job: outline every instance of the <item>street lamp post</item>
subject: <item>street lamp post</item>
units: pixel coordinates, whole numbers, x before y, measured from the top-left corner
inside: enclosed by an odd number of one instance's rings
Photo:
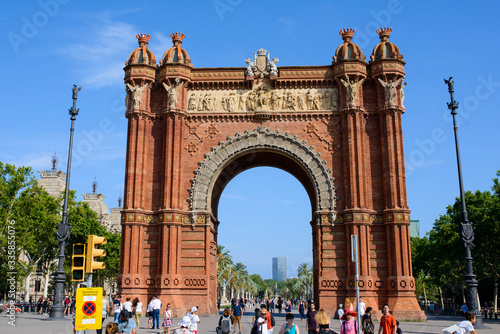
[[[71,116],[71,123],[69,147],[64,201],[63,207],[62,220],[58,225],[57,234],[57,238],[60,246],[60,250],[58,258],[58,269],[54,276],[54,303],[51,309],[49,319],[54,320],[64,319],[64,310],[65,308],[63,304],[64,294],[64,287],[66,279],[64,271],[65,247],[65,242],[69,239],[71,226],[69,225],[67,212],[70,178],[72,152],[74,128],[74,122],[79,111],[76,107],[78,92],[82,89],[76,85],[73,85],[72,92],[73,106],[69,109],[69,113]]]
[[[476,317],[476,325],[481,327],[483,323],[482,316],[478,302],[478,294],[477,292],[478,282],[473,271],[473,259],[471,253],[471,248],[473,245],[474,237],[474,233],[472,224],[469,220],[467,212],[463,186],[460,153],[457,132],[458,128],[456,124],[456,117],[458,107],[458,103],[454,99],[454,82],[450,76],[449,80],[444,80],[448,86],[448,90],[451,98],[451,102],[447,104],[453,118],[454,131],[456,151],[458,172],[460,193],[462,211],[461,216],[460,236],[465,248],[466,274],[465,273],[466,295],[466,300],[469,311],[473,313]]]

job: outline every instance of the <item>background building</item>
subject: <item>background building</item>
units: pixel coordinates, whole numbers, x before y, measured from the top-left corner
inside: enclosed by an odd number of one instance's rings
[[[287,279],[286,274],[286,257],[274,257],[272,260],[273,278],[274,280],[279,281],[283,281]]]

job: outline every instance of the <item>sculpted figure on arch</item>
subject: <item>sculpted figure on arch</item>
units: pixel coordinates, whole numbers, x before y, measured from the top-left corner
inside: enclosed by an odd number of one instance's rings
[[[145,88],[150,84],[146,83],[140,87],[140,85],[134,86],[128,83],[126,83],[126,85],[129,89],[132,95],[133,103],[133,107],[136,108],[140,108],[141,101]],[[127,94],[126,101],[126,105],[128,111],[128,96]]]
[[[358,91],[360,86],[361,86],[365,79],[364,78],[356,82],[352,81],[351,82],[347,74],[346,77],[347,82],[342,79],[341,80],[342,84],[346,87],[348,97],[347,95],[350,107],[354,107],[356,106],[357,98]]]
[[[401,77],[401,78],[395,81],[396,80],[390,80],[387,82],[384,81],[379,78],[377,79],[384,88],[385,92],[385,100],[389,108],[391,108],[395,106],[396,99],[397,93],[397,88],[401,83],[403,79],[403,77]]]
[[[170,108],[171,109],[175,109],[178,102],[177,100],[178,100],[179,93],[181,89],[184,84],[184,81],[180,84],[178,83],[178,79],[176,79],[176,85],[173,87],[163,82],[163,85],[168,95],[168,100]]]

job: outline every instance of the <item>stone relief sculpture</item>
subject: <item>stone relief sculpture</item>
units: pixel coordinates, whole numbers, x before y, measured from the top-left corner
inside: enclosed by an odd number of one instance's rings
[[[142,96],[145,90],[148,85],[148,83],[143,84],[145,85],[139,86],[141,85],[135,86],[130,85],[132,84],[126,83],[126,85],[129,89],[132,96],[133,103],[133,107],[136,108],[140,108],[140,107]],[[126,99],[126,105],[128,110],[128,95]]]
[[[405,83],[401,85],[400,90],[400,96],[401,106],[404,107],[403,104],[405,96],[404,91],[404,89],[402,88],[406,87],[407,83],[406,81]]]
[[[189,96],[188,105],[188,109],[189,111],[193,111],[197,110],[197,98],[196,93],[192,93],[190,97]]]
[[[175,109],[177,105],[178,101],[178,97],[181,89],[184,84],[184,82],[183,81],[180,85],[178,82],[180,81],[176,78],[176,85],[173,87],[164,82],[163,81],[163,85],[166,91],[167,91],[170,109]]]
[[[279,75],[278,74],[278,70],[276,65],[279,61],[280,60],[276,57],[272,59],[273,60],[269,62],[270,71],[270,75],[275,76]]]
[[[342,84],[346,87],[348,100],[351,107],[355,107],[356,106],[357,98],[358,91],[360,86],[361,86],[365,79],[364,78],[356,82],[352,81],[350,81],[348,75],[346,75],[346,80],[348,81],[343,81],[345,80],[341,79]]]
[[[379,78],[377,79],[384,88],[385,92],[385,100],[389,108],[390,108],[394,107],[396,103],[397,89],[396,87],[400,85],[403,79],[401,76],[401,78],[395,81],[390,79],[387,83]]]
[[[254,76],[253,67],[254,67],[254,63],[250,58],[246,58],[245,61],[247,64],[247,68],[245,72],[245,75],[250,76]]]
[[[227,90],[189,91],[187,101],[187,109],[191,112],[234,112],[269,111],[314,111],[327,110],[338,111],[338,88],[282,89],[272,89],[266,85],[262,85],[250,90]]]

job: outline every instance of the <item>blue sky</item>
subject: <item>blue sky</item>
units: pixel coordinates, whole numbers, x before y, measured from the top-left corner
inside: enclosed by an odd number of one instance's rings
[[[337,31],[347,27],[355,28],[354,42],[360,45],[367,59],[378,40],[374,30],[384,25],[394,29],[390,40],[400,47],[406,62],[406,112],[403,117],[408,197],[413,219],[420,219],[422,234],[431,229],[434,221],[458,195],[457,172],[451,118],[446,106],[449,96],[443,78],[454,77],[459,116],[459,133],[465,190],[488,190],[500,165],[498,125],[500,120],[500,72],[496,60],[500,52],[497,40],[500,32],[497,17],[500,5],[496,2],[410,1],[320,1],[311,2],[223,0],[182,2],[166,1],[151,2],[42,0],[4,3],[1,15],[0,58],[3,62],[0,89],[2,96],[0,132],[0,162],[32,166],[34,170],[49,169],[52,154],[56,151],[60,159],[59,168],[66,170],[70,121],[67,111],[71,104],[71,88],[74,83],[83,86],[77,103],[81,113],[77,116],[71,187],[79,193],[89,192],[95,176],[110,208],[114,207],[123,189],[127,121],[124,116],[123,66],[130,53],[137,46],[136,33],[147,33],[152,36],[149,46],[158,60],[171,45],[170,33],[177,30],[187,35],[183,44],[196,67],[245,66],[244,60],[260,48],[269,49],[271,56],[280,58],[278,65],[319,65],[330,64],[336,48],[342,41]],[[310,206],[305,191],[298,181],[284,172],[270,168],[256,168],[238,175],[223,192],[219,212],[220,225],[219,242],[228,248],[236,261],[247,264],[249,270],[271,278],[271,257],[288,256],[288,275],[292,276],[299,263],[311,261]]]

